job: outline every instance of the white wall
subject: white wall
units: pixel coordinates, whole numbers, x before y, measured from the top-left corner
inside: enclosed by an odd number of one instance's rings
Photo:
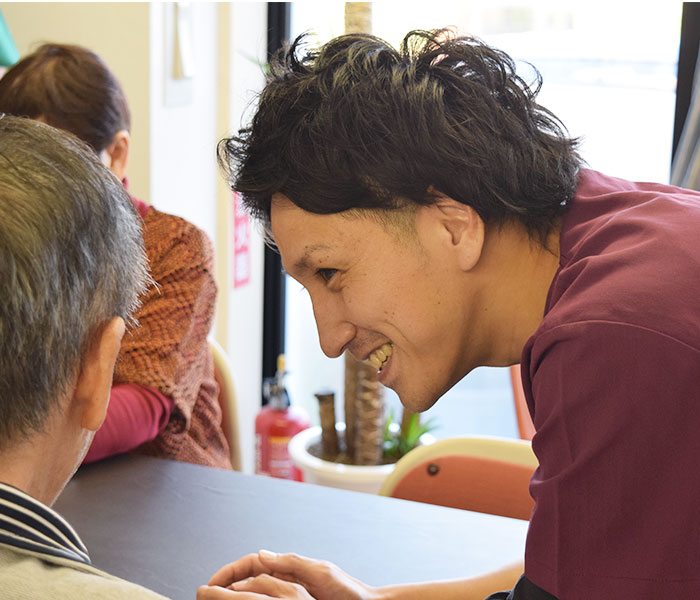
[[[120,81],[126,93],[132,114],[132,144],[127,174],[130,182],[130,192],[145,200],[149,200],[150,184],[149,157],[150,140],[149,119],[150,66],[149,55],[149,8],[147,3],[104,3],[92,2],[80,3],[4,2],[0,6],[21,56],[34,50],[43,43],[52,42],[78,44],[90,48],[102,57]]]
[[[262,358],[263,238],[255,231],[251,240],[251,279],[247,285],[233,290],[231,194],[218,171],[215,154],[217,140],[242,126],[242,114],[263,84],[263,74],[255,60],[265,62],[267,19],[267,5],[263,2],[222,3],[191,3],[192,54],[195,73],[190,81],[170,95],[171,57],[174,3],[87,3],[4,3],[0,6],[22,56],[46,41],[78,44],[92,49],[104,59],[124,87],[132,113],[132,147],[128,173],[132,193],[164,210],[192,221],[207,232],[215,243],[219,297],[213,333],[232,358],[240,412],[243,469],[252,473],[254,445],[253,423],[260,406]]]
[[[244,471],[252,473],[254,465],[254,420],[261,403],[262,344],[264,248],[262,236],[257,228],[253,227],[251,238],[251,278],[249,284],[233,290],[229,282],[230,296],[228,304],[226,332],[228,336],[228,346],[233,365],[238,396]],[[260,65],[266,61],[267,29],[267,5],[263,2],[237,2],[220,6],[223,12],[229,11],[231,49],[227,55],[230,60],[226,70],[229,81],[229,132],[237,132],[239,128],[247,123],[255,98],[254,90],[260,90],[264,83],[264,75]],[[229,226],[233,222],[230,211],[226,221]],[[230,192],[225,190],[226,200],[230,200]],[[231,266],[228,281],[233,281]],[[232,252],[228,251],[229,265]]]
[[[216,236],[216,191],[215,148],[217,140],[216,117],[218,83],[216,78],[217,58],[217,7],[216,3],[191,3],[192,54],[194,61],[194,75],[189,79],[172,82],[172,59],[175,3],[150,3],[150,92],[149,96],[150,130],[150,201],[159,208],[183,217],[205,230],[213,240]],[[166,94],[166,81],[169,90],[179,83],[185,91],[175,88],[180,94]]]

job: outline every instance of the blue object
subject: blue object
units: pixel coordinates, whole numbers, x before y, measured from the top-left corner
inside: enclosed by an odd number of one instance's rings
[[[0,66],[9,67],[16,63],[20,59],[19,52],[10,32],[1,10],[0,12]]]

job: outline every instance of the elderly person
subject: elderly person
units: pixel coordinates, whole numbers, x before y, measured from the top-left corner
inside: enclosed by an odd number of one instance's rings
[[[697,310],[700,293],[700,193],[659,184],[629,182],[583,168],[574,141],[551,113],[535,102],[537,92],[516,75],[512,59],[474,38],[417,31],[407,36],[399,52],[371,35],[348,35],[333,40],[317,51],[304,53],[298,40],[274,65],[250,128],[220,146],[221,160],[233,168],[233,186],[270,231],[286,269],[310,293],[323,352],[332,357],[346,351],[379,365],[379,380],[396,391],[409,410],[423,411],[476,366],[521,365],[524,388],[536,430],[532,445],[540,463],[529,487],[535,503],[527,538],[523,575],[509,592],[521,570],[510,569],[472,580],[374,588],[351,578],[333,565],[292,555],[260,554],[246,557],[223,568],[199,594],[202,599],[312,598],[326,600],[485,598],[582,600],[700,598],[700,526],[698,461],[700,457],[700,321]]]
[[[228,445],[223,433],[212,358],[207,339],[213,318],[216,295],[212,246],[205,233],[187,221],[160,211],[133,197],[132,201],[143,221],[142,232],[152,275],[158,285],[150,289],[136,318],[141,327],[125,335],[116,369],[107,416],[86,458],[88,462],[130,450],[154,456],[231,469]],[[89,50],[75,46],[46,44],[12,67],[0,81],[0,111],[32,118],[71,132],[86,142],[119,179],[125,182],[130,143],[130,114],[125,95],[119,82],[99,57]]]
[[[150,282],[138,217],[121,183],[108,172],[89,148],[71,136],[37,122],[3,115],[0,119],[0,319],[0,588],[4,599],[46,598],[163,599],[158,594],[100,571],[91,564],[89,554],[73,529],[50,507],[80,463],[106,414],[114,366],[126,325],[132,324],[139,296]]]

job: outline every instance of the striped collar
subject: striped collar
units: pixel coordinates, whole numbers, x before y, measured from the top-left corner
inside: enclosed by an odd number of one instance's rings
[[[48,555],[70,559],[86,564],[91,564],[86,548],[72,527],[57,513],[42,503],[14,487],[0,482],[0,543],[15,547]]]

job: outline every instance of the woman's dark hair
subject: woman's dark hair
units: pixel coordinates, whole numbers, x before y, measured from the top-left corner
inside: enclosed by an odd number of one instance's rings
[[[302,52],[304,36],[300,36],[271,62],[269,81],[262,92],[251,126],[219,144],[218,155],[234,189],[242,193],[245,206],[258,218],[269,224],[271,196],[280,192],[305,211],[325,214],[354,209],[394,209],[407,200],[420,206],[433,202],[433,190],[473,207],[487,225],[519,220],[531,235],[544,239],[573,196],[580,164],[576,140],[570,138],[556,116],[535,102],[542,80],[538,72],[532,89],[516,73],[513,59],[473,37],[456,37],[447,30],[409,32],[398,51],[377,37],[363,34],[342,35],[314,51]]]
[[[130,129],[130,114],[125,95],[119,81],[96,54],[79,46],[52,44],[45,44],[13,66],[0,80],[0,112],[42,120],[48,124],[70,132],[89,144],[98,153],[109,145],[118,131]]]

